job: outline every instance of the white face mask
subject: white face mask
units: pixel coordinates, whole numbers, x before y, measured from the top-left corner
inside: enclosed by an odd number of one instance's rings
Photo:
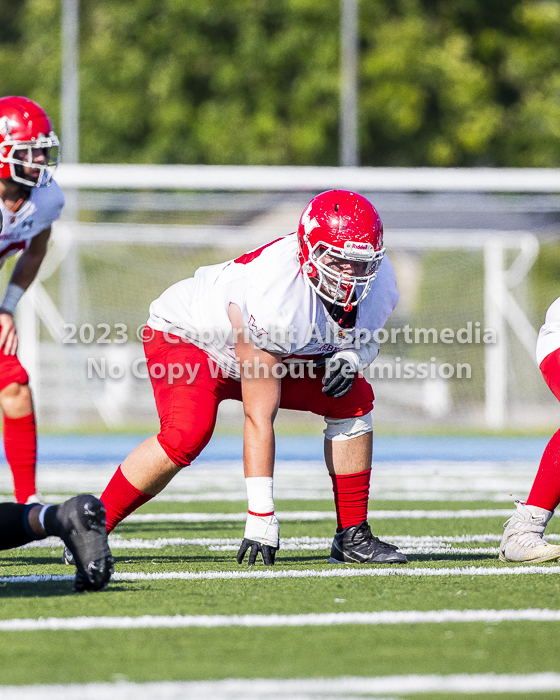
[[[302,268],[317,294],[328,302],[344,307],[348,311],[362,300],[367,295],[376,276],[385,252],[384,248],[377,251],[369,244],[355,243],[347,240],[343,249],[320,242],[315,245],[310,254],[309,260]],[[307,275],[314,267],[318,276],[311,278]]]
[[[0,161],[10,165],[10,175],[13,180],[28,187],[40,187],[49,185],[60,159],[60,144],[56,135],[53,131],[47,136],[39,135],[37,139],[23,142],[6,138],[2,143],[3,148],[9,147],[7,154],[0,157]]]

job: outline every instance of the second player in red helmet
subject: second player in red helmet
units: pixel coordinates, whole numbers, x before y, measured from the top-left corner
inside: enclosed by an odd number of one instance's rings
[[[36,447],[36,427],[28,375],[17,357],[18,339],[14,316],[18,302],[34,280],[45,256],[53,222],[59,217],[64,204],[63,194],[52,177],[59,160],[59,142],[50,119],[38,104],[23,96],[0,97],[0,210],[4,224],[0,236],[0,266],[11,256],[19,254],[0,306],[0,404],[3,414],[3,438],[7,460],[12,470],[16,500],[21,503],[37,501],[35,475]]]
[[[0,99],[0,178],[8,179],[25,187],[40,187],[49,185],[60,157],[60,144],[49,117],[38,104],[24,97],[11,96]]]

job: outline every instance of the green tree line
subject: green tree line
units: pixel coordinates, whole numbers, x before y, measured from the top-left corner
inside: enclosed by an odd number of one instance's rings
[[[340,0],[81,0],[80,33],[80,159],[85,162],[338,165]],[[359,117],[361,164],[375,166],[560,166],[560,2],[553,0],[360,0]],[[61,0],[0,0],[0,94],[25,94],[44,106],[59,129]]]

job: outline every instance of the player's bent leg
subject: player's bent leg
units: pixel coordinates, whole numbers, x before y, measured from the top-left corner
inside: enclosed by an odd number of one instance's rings
[[[337,532],[334,537],[329,559],[329,563],[365,563],[374,564],[407,563],[407,558],[396,546],[382,541],[373,535],[367,520],[372,454],[372,428],[371,413],[364,416],[336,420],[325,418],[327,425],[325,432],[325,460],[332,480],[334,497],[337,515]]]
[[[535,563],[556,560],[560,559],[560,546],[547,543],[544,539],[545,526],[553,515],[553,511],[516,501],[516,512],[504,525],[504,533],[499,550],[499,558],[502,562]]]
[[[189,464],[206,445],[212,433],[219,401],[215,390],[220,381],[210,373],[207,355],[197,347],[177,337],[173,339],[160,332],[154,331],[145,337],[144,347],[161,428],[159,434],[150,438],[133,450],[116,472],[101,496],[107,510],[107,527],[110,532],[119,522],[162,490],[178,471]],[[182,366],[188,364],[199,369],[193,381],[187,383],[184,378],[171,377],[165,372],[163,376],[151,370],[156,364],[167,368],[171,364]]]
[[[530,563],[560,559],[560,546],[548,544],[544,539],[545,528],[560,500],[560,430],[552,436],[545,449],[539,467],[526,503],[516,502],[517,509],[515,514],[507,521],[500,549],[499,557],[501,561],[525,562]],[[554,395],[560,400],[560,349],[548,354],[540,364],[542,375]]]
[[[159,493],[182,467],[173,463],[161,446],[156,436],[152,436],[135,448],[125,460],[115,473],[101,496],[101,500],[104,504],[106,509],[107,531],[111,532],[117,524],[133,512],[146,503]]]
[[[170,457],[164,441],[162,445],[162,433],[148,438],[131,452],[121,465],[122,474],[137,489],[150,496],[154,496],[161,492],[172,479],[185,465],[180,459],[178,463]]]
[[[560,504],[560,430],[550,440],[542,456],[538,470],[527,501],[528,505],[532,505],[552,511]],[[547,384],[558,400],[560,400],[560,348],[547,355],[540,364],[540,370]]]
[[[306,410],[325,417],[327,425],[325,432],[325,458],[332,481],[337,518],[337,529],[329,561],[340,563],[360,562],[377,563],[407,563],[406,556],[394,546],[383,542],[373,536],[367,522],[367,509],[372,457],[372,429],[371,412],[373,408],[373,390],[362,375],[357,375],[351,389],[340,398],[328,397],[323,391],[323,370],[316,370],[313,377],[309,374],[297,378],[290,376],[283,378],[280,407],[298,410]]]
[[[557,431],[550,439],[545,449],[541,459],[537,473],[527,500],[527,505],[537,506],[545,510],[554,511],[560,501],[560,431]]]

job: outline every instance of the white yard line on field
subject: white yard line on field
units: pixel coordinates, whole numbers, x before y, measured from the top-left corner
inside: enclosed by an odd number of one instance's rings
[[[133,683],[129,682],[60,685],[0,686],[3,700],[35,700],[40,697],[44,700],[97,700],[101,697],[109,697],[113,700],[180,700],[189,697],[205,700],[259,700],[264,697],[274,700],[285,698],[292,700],[316,700],[320,698],[343,698],[347,700],[370,698],[378,700],[392,700],[385,694],[390,693],[394,698],[413,693],[437,692],[462,694],[483,693],[550,692],[560,689],[560,674],[550,673],[519,675],[501,675],[493,674],[440,676],[436,675],[426,676],[415,675],[405,676],[324,678],[304,679],[230,679],[215,681]]]
[[[379,500],[477,500],[506,501],[527,497],[537,466],[537,462],[486,462],[433,460],[425,461],[374,463],[372,478],[372,498]],[[174,478],[163,494],[158,495],[158,500],[172,502],[245,500],[246,496],[242,464],[240,460],[217,462],[196,462]],[[102,464],[94,462],[67,462],[55,466],[45,463],[38,468],[38,486],[49,502],[64,500],[69,492],[86,492],[101,493],[114,473],[117,463]],[[323,462],[295,461],[278,460],[275,472],[275,499],[332,500],[332,486]],[[11,500],[12,483],[9,469],[1,469],[0,474],[0,493],[8,494],[7,500]]]
[[[173,580],[220,580],[253,579],[338,578],[406,576],[407,577],[462,576],[489,576],[532,575],[539,574],[556,575],[560,574],[560,566],[523,566],[509,567],[505,565],[500,567],[455,567],[451,568],[423,567],[408,568],[404,565],[400,567],[374,568],[360,568],[349,564],[348,567],[316,570],[303,569],[297,570],[250,570],[232,571],[178,572],[173,571],[148,573],[140,572],[118,572],[113,575],[112,581]],[[73,580],[73,575],[26,575],[22,576],[0,576],[0,584],[19,583],[34,583],[68,581]]]
[[[445,554],[460,554],[464,555],[477,554],[484,554],[490,556],[498,555],[499,549],[494,547],[464,548],[456,548],[449,545],[447,546],[429,546],[407,547],[399,547],[400,551],[407,555],[420,554],[430,555]],[[319,547],[311,545],[288,545],[281,547],[285,551],[330,551],[331,547],[331,542],[329,545],[324,547]],[[231,552],[238,551],[239,547],[239,545],[232,545],[210,546],[208,551],[216,551]]]
[[[339,578],[399,576],[421,577],[426,576],[480,576],[503,575],[556,574],[560,574],[560,566],[478,567],[468,567],[438,568],[422,567],[408,568],[404,567],[370,568],[354,568],[354,565],[348,565],[348,568],[338,569],[308,570],[288,570],[280,571],[262,570],[256,571],[182,572],[140,573],[118,573],[114,575],[114,580],[153,580],[176,579],[194,580],[265,579],[298,578]]]
[[[485,543],[493,543],[501,541],[501,535],[485,535],[439,536],[385,536],[386,539],[408,552],[422,551],[428,553],[439,553],[445,551],[452,551],[458,553],[477,553],[494,552],[494,548],[452,548],[451,544],[476,542]],[[109,542],[112,549],[160,549],[170,546],[197,546],[208,547],[210,551],[234,551],[238,549],[242,538],[170,538],[146,539],[136,538],[126,539],[118,535],[109,535]],[[332,543],[332,538],[306,537],[280,538],[281,549],[288,551],[308,550],[312,551],[329,550]],[[28,549],[61,547],[62,543],[58,538],[50,537],[43,540],[39,540],[23,545],[21,549]]]
[[[20,619],[0,620],[0,632],[13,632],[51,630],[131,629],[180,628],[192,628],[197,627],[208,628],[241,627],[251,628],[356,625],[373,625],[475,623],[494,623],[518,621],[547,622],[560,622],[560,610],[540,609],[501,610],[489,609],[475,610],[386,611],[372,612],[347,612],[280,615],[180,615],[168,616],[146,615],[136,617],[124,616],[87,616],[60,618]]]
[[[422,519],[466,519],[496,517],[510,517],[515,511],[511,509],[463,509],[459,510],[386,510],[369,511],[367,520]],[[245,522],[247,513],[150,513],[148,514],[134,514],[127,517],[127,522]],[[336,519],[335,511],[284,511],[275,513],[280,521],[305,521],[332,520]]]
[[[520,674],[488,674],[425,675],[289,679],[230,679],[210,681],[132,683],[128,682],[54,685],[0,686],[1,700],[76,700],[98,700],[106,697],[116,700],[182,700],[189,698],[200,700],[279,700],[284,697],[293,700],[317,700],[323,698],[341,698],[349,700],[354,697],[388,700],[388,694],[394,697],[418,693],[474,694],[479,693],[531,693],[552,692],[560,690],[560,674],[554,673]]]

